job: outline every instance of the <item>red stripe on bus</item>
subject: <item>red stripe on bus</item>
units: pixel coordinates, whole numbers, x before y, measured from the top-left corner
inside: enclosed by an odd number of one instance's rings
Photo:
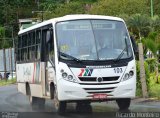
[[[35,71],[35,66],[36,64],[34,62],[34,69],[33,74],[32,83],[34,83],[34,79]]]

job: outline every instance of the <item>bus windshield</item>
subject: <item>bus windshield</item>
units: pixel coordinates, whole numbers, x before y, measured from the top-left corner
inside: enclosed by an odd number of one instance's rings
[[[132,52],[129,39],[128,33],[124,23],[120,21],[108,20],[75,20],[73,21],[67,21],[59,22],[56,24],[56,28],[58,47],[59,51],[63,53],[71,56],[77,58],[75,59],[84,60],[96,60],[100,61],[109,60],[115,60],[120,57],[120,59],[124,59],[128,58],[132,56]],[[67,58],[66,56],[64,57],[60,52],[60,57],[66,60],[71,60],[71,58]],[[123,55],[120,54],[123,52]]]

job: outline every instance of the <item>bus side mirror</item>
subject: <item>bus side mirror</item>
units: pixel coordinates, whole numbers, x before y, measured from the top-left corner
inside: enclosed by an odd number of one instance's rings
[[[135,39],[134,40],[133,36],[130,37],[132,43],[133,49],[135,56],[136,59],[138,59],[139,53],[138,48],[136,44]]]

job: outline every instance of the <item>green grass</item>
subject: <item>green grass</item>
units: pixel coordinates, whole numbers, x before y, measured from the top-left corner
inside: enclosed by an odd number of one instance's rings
[[[0,80],[0,86],[2,86],[12,84],[16,83],[16,79],[12,79],[10,80]]]
[[[136,96],[141,97],[142,97],[142,92],[141,88],[138,88],[137,86],[136,91]]]
[[[155,81],[155,83],[151,85],[148,92],[149,92],[149,96],[151,97],[155,97],[159,99],[160,99],[160,83],[156,83]]]

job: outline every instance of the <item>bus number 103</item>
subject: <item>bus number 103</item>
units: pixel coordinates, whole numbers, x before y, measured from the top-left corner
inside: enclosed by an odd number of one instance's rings
[[[123,72],[122,68],[114,68],[114,72],[117,73],[122,73]]]

